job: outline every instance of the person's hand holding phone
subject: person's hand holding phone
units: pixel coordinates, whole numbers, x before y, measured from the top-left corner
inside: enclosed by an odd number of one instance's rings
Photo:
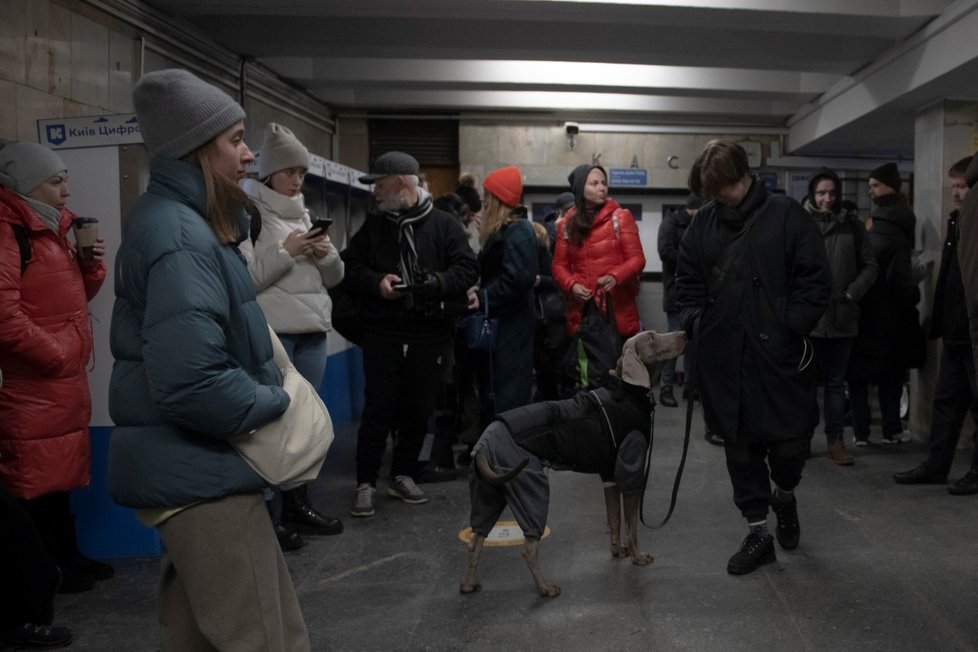
[[[282,247],[288,252],[290,256],[295,257],[311,253],[311,243],[307,237],[307,233],[300,229],[295,229],[283,240]]]
[[[329,236],[324,233],[321,235],[312,235],[311,246],[311,255],[317,259],[321,259],[329,254],[332,248]]]
[[[404,295],[395,288],[395,286],[403,287],[401,278],[395,274],[386,274],[381,280],[379,284],[379,291],[382,297],[390,300],[399,299]]]

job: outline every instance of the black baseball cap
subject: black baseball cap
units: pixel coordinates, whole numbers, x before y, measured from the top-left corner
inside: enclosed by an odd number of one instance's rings
[[[411,155],[398,151],[391,151],[383,154],[376,159],[371,167],[370,173],[359,177],[359,183],[370,184],[383,177],[394,175],[419,175],[420,167],[418,161]]]

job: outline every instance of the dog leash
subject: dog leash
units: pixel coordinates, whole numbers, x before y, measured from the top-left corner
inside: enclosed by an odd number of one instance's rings
[[[645,498],[651,467],[652,451],[654,440],[654,425],[655,407],[654,398],[650,417],[651,421],[649,446],[647,453],[639,515],[641,524],[650,529],[658,529],[663,527],[670,519],[674,512],[688,451],[691,433],[695,391],[695,363],[694,356],[692,352],[687,357],[690,369],[686,386],[687,392],[687,402],[686,419],[682,455],[676,473],[672,490],[669,507],[665,516],[656,524],[650,525],[645,521],[644,510]],[[697,317],[693,325],[694,341],[699,329],[699,318]]]
[[[642,499],[640,505],[640,522],[649,529],[658,529],[666,525],[673,514],[677,501],[680,484],[686,461],[690,438],[693,407],[693,401],[690,395],[687,402],[687,412],[685,432],[682,455],[676,472],[671,495],[669,507],[666,514],[657,524],[650,525],[645,521],[644,509],[646,490],[651,469],[651,460],[654,437],[654,406],[652,412],[652,426],[650,430],[650,439],[646,462],[645,476],[643,482]]]

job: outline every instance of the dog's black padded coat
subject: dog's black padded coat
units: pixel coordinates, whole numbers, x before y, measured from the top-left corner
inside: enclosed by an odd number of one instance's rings
[[[499,414],[474,447],[473,454],[481,452],[487,455],[496,472],[501,473],[515,467],[522,459],[530,457],[529,465],[502,487],[493,487],[474,472],[472,480],[470,523],[474,532],[486,536],[507,503],[527,537],[540,538],[546,523],[549,499],[549,485],[543,465],[600,475],[604,481],[615,481],[622,493],[636,493],[642,490],[644,460],[650,439],[652,400],[649,389],[630,385],[612,376],[605,387],[564,400],[541,402]]]
[[[646,448],[650,437],[652,401],[648,389],[627,384],[612,376],[606,386],[565,400],[541,402],[502,413],[496,417],[505,423],[517,444],[552,467],[600,475],[605,482],[614,480],[620,450],[629,432],[641,433]]]

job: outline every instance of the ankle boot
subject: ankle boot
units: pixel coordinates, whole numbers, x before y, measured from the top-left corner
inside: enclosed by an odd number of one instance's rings
[[[303,534],[316,536],[340,534],[343,530],[343,524],[339,519],[328,517],[317,512],[308,501],[308,487],[304,485],[295,489],[282,492],[283,503],[281,520],[285,524],[293,527]]]
[[[295,530],[285,526],[277,519],[273,517],[272,520],[274,530],[279,544],[282,551],[286,552],[302,548],[305,544],[299,533]]]
[[[57,592],[63,594],[78,593],[88,591],[94,588],[96,580],[94,576],[75,567],[65,565],[59,567],[63,575],[63,577]]]
[[[61,535],[63,543],[63,557],[57,561],[64,571],[65,567],[76,570],[83,574],[91,575],[95,580],[105,580],[111,578],[114,574],[114,568],[109,564],[91,559],[83,555],[77,546],[77,536],[75,524],[75,517],[69,514],[62,522],[62,528]]]

